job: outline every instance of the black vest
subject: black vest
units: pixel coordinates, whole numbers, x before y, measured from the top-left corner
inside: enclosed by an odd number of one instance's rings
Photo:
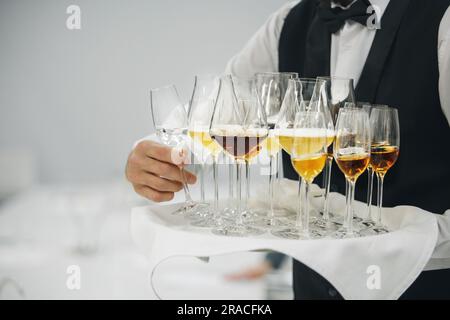
[[[357,100],[377,104],[385,104],[398,108],[399,112],[401,132],[401,143],[399,160],[387,174],[385,179],[384,206],[411,205],[439,214],[450,208],[450,151],[448,146],[450,139],[450,128],[440,105],[438,85],[439,76],[438,61],[438,33],[441,20],[450,4],[450,0],[391,0],[381,20],[381,28],[376,35],[356,90]],[[279,43],[279,72],[298,72],[301,77],[327,76],[330,72],[330,49],[331,37],[316,14],[318,0],[303,0],[289,12],[283,27]],[[323,293],[328,297],[329,285],[325,280],[302,265],[296,262],[296,282],[301,278],[323,287]],[[332,189],[345,194],[345,179],[339,169],[335,165],[332,178]],[[363,174],[357,182],[356,199],[365,202],[367,193],[367,175]],[[291,179],[298,179],[297,175],[293,169],[288,155],[283,153],[285,176]],[[313,296],[316,289],[306,282],[301,287],[310,289],[295,290],[297,297],[308,298],[308,290]],[[314,63],[308,61],[306,53],[307,48],[313,52]],[[318,40],[328,44],[318,51],[314,43]],[[450,287],[444,293],[450,297]],[[311,35],[312,25],[314,29],[314,36]],[[432,274],[425,271],[422,275]],[[423,293],[424,286],[418,291]],[[310,274],[304,276],[308,269]],[[414,298],[421,294],[413,294]]]
[[[384,206],[410,205],[419,207],[431,212],[441,214],[450,207],[450,151],[448,147],[450,140],[450,128],[440,105],[438,85],[439,74],[438,65],[438,32],[441,20],[450,3],[449,0],[396,0],[390,2],[381,22],[381,30],[378,30],[367,61],[356,89],[356,96],[359,101],[390,105],[399,109],[401,133],[401,143],[399,160],[386,176],[385,183]],[[318,0],[303,0],[287,15],[279,43],[279,70],[297,72],[303,77],[328,76],[330,71],[330,45],[327,51],[314,53],[314,57],[321,61],[321,69],[319,74],[312,74],[305,58],[306,44],[315,40],[308,36],[312,24],[321,24],[320,20],[315,14]],[[345,179],[336,166],[333,171],[332,184],[335,190],[345,194]],[[363,174],[357,182],[356,198],[361,201],[365,201],[367,192],[367,177]],[[298,177],[293,169],[289,157],[285,156],[285,176],[294,180]],[[329,44],[332,38],[323,27],[323,36]]]

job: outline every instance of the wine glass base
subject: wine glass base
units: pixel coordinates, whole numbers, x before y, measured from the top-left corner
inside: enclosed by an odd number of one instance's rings
[[[222,227],[223,223],[220,221],[214,218],[210,217],[204,217],[206,218],[191,221],[190,224],[191,226],[201,228],[218,228]]]
[[[350,233],[347,228],[341,227],[336,232],[332,234],[332,237],[336,239],[344,239],[357,238],[361,236],[359,232],[357,231],[353,231]]]
[[[372,228],[377,224],[371,220],[362,220],[360,223],[363,227],[369,229],[367,228]]]
[[[366,229],[360,231],[361,235],[366,236],[371,236],[383,234],[389,233],[389,230],[382,226],[378,226],[374,225],[374,226],[366,228]]]
[[[341,225],[334,222],[330,220],[326,220],[322,218],[311,218],[311,219],[310,223],[312,227],[318,230],[323,234],[328,234],[337,231],[338,229]]]
[[[301,230],[297,228],[283,228],[285,229],[272,230],[271,233],[273,236],[284,239],[295,240],[303,240],[314,239],[318,239],[323,237],[324,236],[315,230],[309,230],[309,232],[305,233]]]
[[[223,226],[219,228],[215,229],[212,230],[212,233],[216,235],[223,236],[242,237],[253,236],[257,236],[261,235],[265,233],[265,230],[260,229],[244,225],[230,225],[226,226]]]
[[[191,203],[186,203],[181,207],[172,213],[172,215],[176,215],[183,216],[189,218],[193,218],[202,213],[202,211],[209,207],[209,203],[193,202]]]
[[[253,227],[268,229],[271,229],[275,227],[283,227],[294,226],[295,224],[296,223],[285,218],[280,218],[276,217],[271,219],[266,217],[264,218],[259,218],[248,220],[244,223],[247,225]]]

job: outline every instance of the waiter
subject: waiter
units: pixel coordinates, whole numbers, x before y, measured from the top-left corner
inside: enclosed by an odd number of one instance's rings
[[[413,205],[439,215],[440,237],[433,257],[450,259],[450,152],[449,146],[450,136],[450,0],[303,0],[289,3],[273,14],[242,50],[228,63],[226,72],[247,78],[257,72],[277,71],[282,72],[297,72],[301,77],[334,76],[355,79],[357,100],[376,104],[384,104],[397,107],[400,113],[402,145],[402,154],[397,165],[391,169],[384,202],[386,206]],[[181,179],[178,168],[170,160],[170,149],[151,141],[142,141],[130,155],[127,167],[127,176],[137,192],[143,196],[157,202],[171,200],[174,192],[181,190]],[[327,280],[300,262],[294,261],[294,291],[296,299],[342,299],[341,295]],[[450,268],[423,272],[402,297],[407,299],[450,298]],[[285,174],[287,178],[298,179],[285,153],[284,158]],[[195,183],[195,177],[188,174],[188,182]],[[335,185],[339,192],[344,193],[343,185]],[[333,183],[343,182],[341,178],[334,178]],[[364,201],[364,195],[356,194],[357,198]]]

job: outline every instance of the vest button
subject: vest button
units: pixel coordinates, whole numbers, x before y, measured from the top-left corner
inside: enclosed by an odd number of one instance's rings
[[[337,296],[337,292],[334,288],[330,288],[328,291],[329,296],[331,297],[335,297]]]

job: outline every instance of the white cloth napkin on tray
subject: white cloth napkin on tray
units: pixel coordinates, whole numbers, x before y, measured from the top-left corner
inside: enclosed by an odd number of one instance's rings
[[[201,258],[236,252],[270,250],[281,252],[305,264],[326,278],[341,294],[346,299],[398,299],[424,269],[434,250],[438,235],[437,221],[434,215],[415,207],[404,206],[383,209],[383,221],[393,232],[381,235],[349,239],[285,240],[276,238],[268,233],[257,237],[245,238],[216,236],[208,230],[191,227],[188,221],[171,213],[178,208],[179,204],[138,207],[133,209],[131,219],[131,231],[135,242],[149,257],[153,276],[157,276],[157,267],[159,263],[171,257],[180,256],[193,256]],[[295,211],[297,207],[297,190],[294,186],[295,182],[283,181],[275,197],[279,206]],[[345,198],[338,194],[331,194],[332,200],[331,212],[340,213],[345,209]],[[313,208],[321,208],[323,198],[317,198],[321,191],[318,187],[312,188],[310,200]],[[363,203],[355,202],[355,213],[363,218],[367,209]],[[258,205],[265,205],[264,200],[258,200]]]

